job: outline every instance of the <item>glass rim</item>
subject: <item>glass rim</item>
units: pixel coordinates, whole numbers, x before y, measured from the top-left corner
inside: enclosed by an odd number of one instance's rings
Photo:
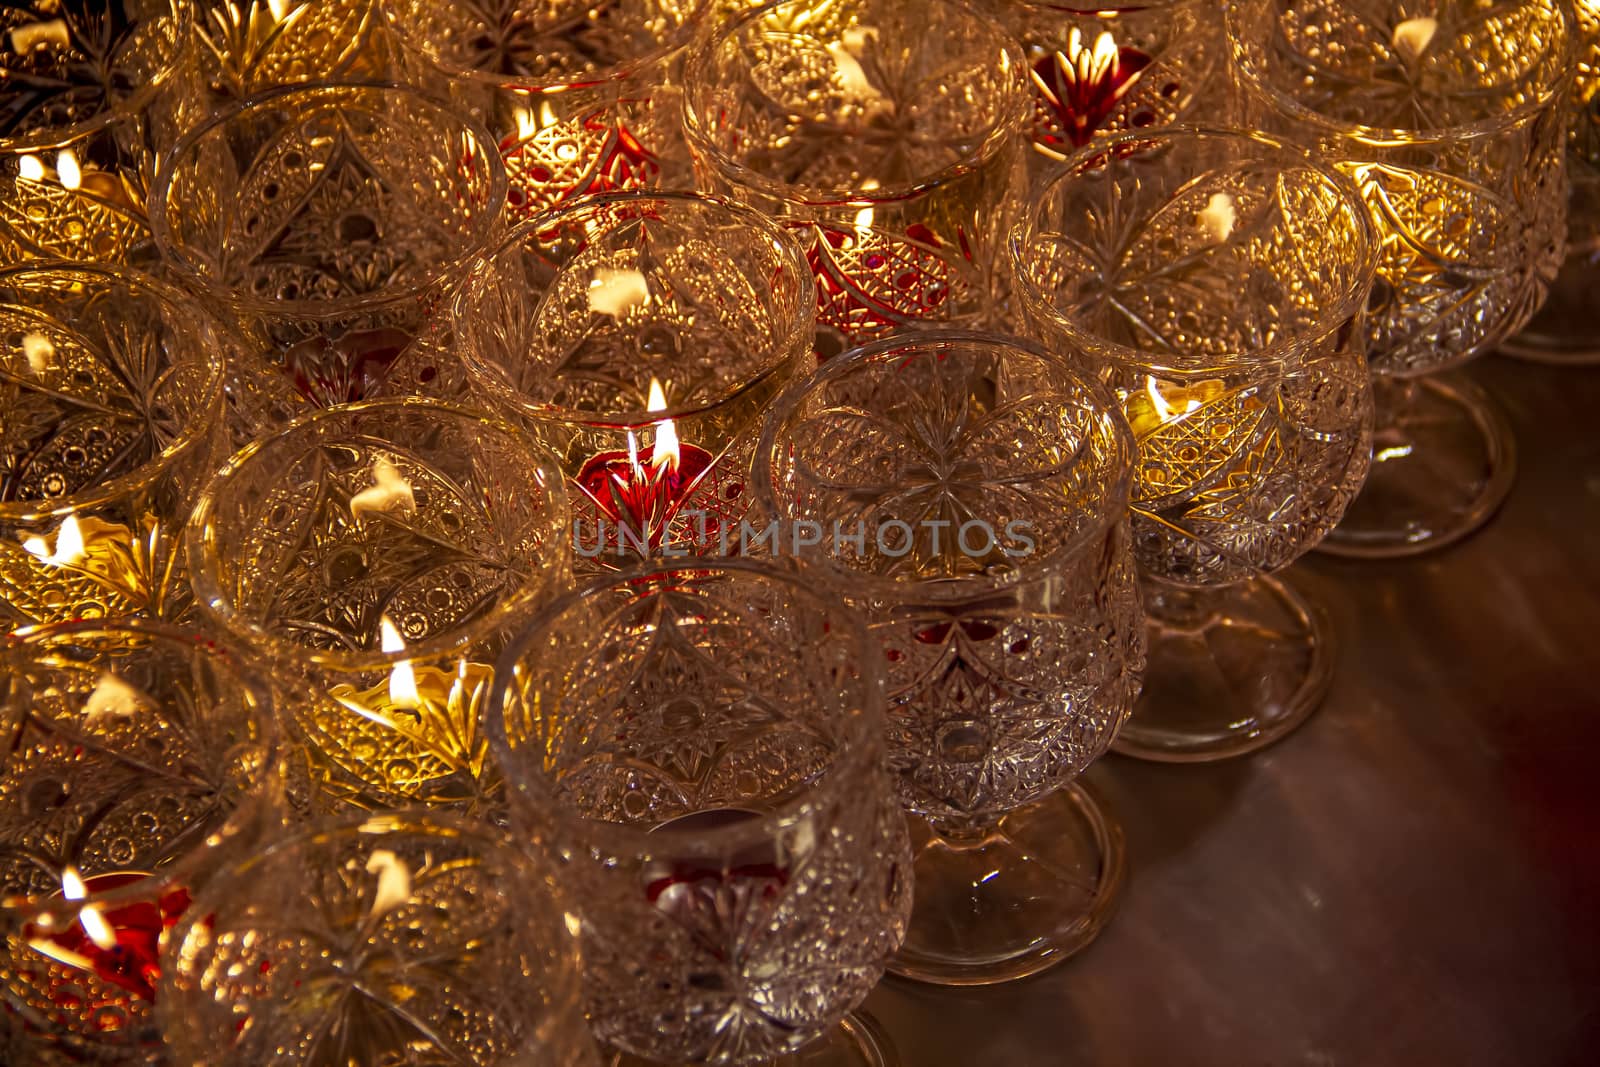
[[[375,399],[310,411],[238,450],[204,484],[184,530],[182,551],[199,611],[236,642],[277,665],[292,664],[336,674],[392,669],[396,664],[464,653],[495,630],[511,625],[557,591],[550,586],[561,579],[566,561],[565,531],[568,513],[563,476],[554,456],[528,433],[494,413],[433,398],[413,396]],[[302,644],[245,616],[224,589],[222,561],[213,530],[218,496],[268,451],[324,423],[347,422],[360,415],[406,410],[421,412],[437,419],[476,423],[479,432],[490,431],[513,443],[544,477],[550,551],[538,552],[533,561],[537,566],[515,593],[498,598],[491,610],[465,623],[394,652],[326,650]]]
[[[223,418],[226,367],[223,358],[210,358],[204,335],[209,328],[226,337],[229,331],[179,290],[156,278],[129,267],[53,259],[25,261],[0,269],[0,287],[16,278],[31,275],[73,276],[103,279],[109,284],[123,284],[146,291],[170,310],[179,314],[194,337],[192,362],[207,369],[200,409],[209,409],[209,418],[189,419],[162,451],[135,469],[104,482],[53,501],[0,501],[0,521],[28,523],[67,517],[86,508],[95,507],[144,488],[170,469],[184,455],[200,445]],[[31,305],[10,305],[26,308]]]
[[[772,179],[724,152],[706,130],[706,120],[696,100],[707,91],[705,71],[722,45],[779,7],[803,4],[806,0],[771,0],[720,27],[715,33],[704,34],[690,48],[684,65],[681,117],[686,139],[731,184],[756,190],[761,194],[807,207],[876,207],[914,200],[1012,148],[1021,149],[1017,138],[1032,119],[1032,99],[1024,72],[1028,66],[1020,43],[995,17],[960,0],[921,0],[923,7],[935,6],[949,9],[979,25],[986,25],[1005,58],[1018,106],[989,125],[978,145],[958,160],[918,179],[872,189],[819,188]]]
[[[364,834],[379,839],[392,833],[466,840],[482,845],[486,851],[514,858],[518,864],[532,870],[547,866],[493,825],[447,809],[409,805],[381,810],[347,810],[314,818],[275,839],[249,855],[235,859],[218,872],[217,879],[239,875],[274,856],[313,843],[342,840],[360,840]],[[544,870],[544,874],[553,881],[553,871]]]
[[[1310,126],[1323,134],[1380,148],[1435,144],[1493,136],[1525,124],[1553,105],[1572,76],[1576,49],[1574,18],[1569,0],[1552,0],[1552,11],[1556,14],[1561,38],[1557,49],[1547,55],[1537,97],[1503,113],[1449,126],[1422,128],[1384,127],[1337,119],[1304,104],[1277,85],[1268,82],[1266,72],[1243,60],[1248,36],[1242,23],[1246,9],[1253,6],[1263,6],[1276,0],[1223,0],[1222,14],[1229,42],[1233,69],[1237,70],[1245,91],[1289,119]],[[1530,5],[1538,0],[1523,0]]]
[[[710,10],[713,0],[693,0],[689,12],[680,24],[663,38],[657,38],[655,47],[642,54],[605,67],[593,68],[576,77],[564,76],[549,80],[542,80],[523,75],[500,74],[445,61],[423,42],[417,41],[409,21],[385,3],[379,16],[403,49],[452,79],[473,82],[483,87],[536,96],[549,96],[626,81],[653,65],[669,60],[696,36],[700,25]]]
[[[226,640],[220,641],[200,631],[137,616],[79,619],[26,626],[0,638],[0,666],[8,669],[18,658],[37,663],[40,655],[58,642],[69,642],[77,635],[132,633],[150,642],[197,651],[230,675],[254,713],[250,717],[260,733],[264,758],[260,774],[241,798],[241,803],[226,815],[215,831],[176,860],[128,884],[86,894],[76,901],[57,898],[0,898],[0,913],[27,921],[41,915],[66,916],[78,914],[86,905],[115,906],[143,901],[176,888],[190,888],[184,883],[206,862],[209,837],[230,836],[252,818],[258,806],[271,803],[260,791],[278,777],[282,747],[272,689],[247,651]]]
[[[1002,361],[1006,352],[1020,352],[1074,379],[1096,412],[1110,420],[1120,454],[1116,478],[1107,483],[1105,497],[1113,506],[1102,509],[1068,539],[1040,557],[1026,561],[1000,575],[969,575],[946,580],[901,579],[839,566],[827,555],[801,569],[822,576],[829,588],[850,599],[875,597],[899,603],[910,601],[939,605],[964,602],[1026,587],[1051,576],[1063,562],[1074,557],[1125,518],[1137,454],[1135,438],[1122,409],[1107,386],[1063,357],[1029,340],[995,332],[945,329],[898,333],[856,347],[830,359],[811,377],[793,383],[775,400],[765,420],[754,452],[753,475],[756,504],[766,518],[791,518],[780,505],[772,474],[780,446],[780,437],[807,398],[860,367],[883,361],[898,353],[947,348],[985,349]]]
[[[1176,124],[1144,132],[1131,132],[1095,141],[1072,155],[1036,198],[1026,216],[1014,226],[1008,240],[1010,264],[1025,307],[1043,317],[1074,345],[1122,368],[1177,377],[1238,375],[1242,370],[1258,377],[1279,373],[1308,345],[1332,333],[1367,304],[1382,250],[1365,200],[1354,182],[1326,161],[1305,150],[1254,130],[1186,124]],[[1314,325],[1256,349],[1185,365],[1103,337],[1061,312],[1035,277],[1030,253],[1039,235],[1039,219],[1058,190],[1079,179],[1079,173],[1104,156],[1107,166],[1115,162],[1111,154],[1120,146],[1207,139],[1222,139],[1260,146],[1262,158],[1309,171],[1338,193],[1361,235],[1359,265],[1345,291],[1321,312]]]
[[[612,205],[661,203],[711,209],[726,213],[730,219],[764,235],[795,276],[797,312],[786,333],[773,342],[768,359],[743,378],[704,401],[656,410],[595,411],[535,402],[480,358],[473,345],[458,342],[457,349],[470,378],[525,418],[583,428],[624,430],[648,428],[667,420],[685,420],[721,409],[772,377],[810,350],[816,314],[815,278],[805,256],[779,222],[748,206],[723,197],[699,192],[639,190],[590,195],[570,200],[521,223],[482,257],[487,270],[461,287],[453,300],[451,317],[460,337],[459,323],[474,318],[481,289],[497,283],[494,268],[504,256],[514,254],[568,219],[601,210]]]
[[[882,767],[887,698],[882,652],[860,615],[835,593],[806,583],[804,575],[793,569],[731,556],[654,560],[588,580],[544,607],[506,646],[495,665],[493,686],[481,717],[491,756],[505,783],[514,815],[522,805],[581,843],[598,842],[614,854],[640,856],[654,854],[662,842],[705,842],[716,848],[732,850],[760,843],[839,803],[849,783]],[[847,628],[857,667],[857,685],[861,698],[859,710],[843,718],[847,736],[831,766],[797,794],[747,820],[665,836],[652,827],[587,818],[558,799],[549,774],[534,761],[514,754],[507,732],[505,709],[517,668],[526,653],[572,610],[591,607],[627,587],[653,590],[690,587],[712,575],[738,573],[785,589],[823,611],[835,631]],[[669,586],[665,576],[683,576]],[[883,782],[887,796],[890,787],[886,773]]]
[[[404,82],[385,80],[314,82],[276,86],[236,101],[186,132],[165,155],[152,182],[147,212],[152,240],[161,255],[191,285],[236,312],[314,320],[347,318],[352,314],[416,300],[440,286],[453,287],[499,233],[508,180],[497,141],[482,124],[441,97]],[[218,281],[199,269],[195,258],[173,232],[169,209],[172,187],[180,162],[202,142],[249,112],[264,112],[281,106],[286,97],[335,99],[366,92],[409,97],[440,113],[480,147],[489,181],[488,195],[482,212],[476,218],[475,232],[448,259],[437,263],[423,280],[346,298],[326,299],[300,297],[285,299],[257,296]]]
[[[189,64],[197,20],[192,0],[165,0],[173,18],[177,20],[178,42],[175,58],[109,109],[103,109],[94,116],[63,126],[52,126],[24,136],[0,136],[0,153],[22,152],[50,148],[66,147],[88,135],[119,122],[144,119],[149,103]]]
[[[503,886],[518,910],[542,907],[547,921],[517,924],[524,933],[534,929],[540,945],[561,958],[566,988],[546,991],[564,993],[566,997],[551,1010],[554,1016],[580,996],[578,939],[563,921],[568,915],[565,898],[551,862],[520,844],[490,824],[443,809],[412,806],[376,811],[348,811],[316,818],[279,835],[257,850],[224,863],[194,897],[194,901],[169,932],[167,941],[176,951],[187,943],[196,927],[211,923],[213,916],[195,905],[214,887],[225,886],[260,870],[272,861],[307,846],[358,841],[367,834],[378,848],[391,834],[430,839],[468,842],[482,856],[491,858],[521,877],[515,883]],[[550,888],[547,894],[508,891],[525,889],[535,880]],[[162,969],[161,986],[165,993],[169,974],[176,970],[176,961]],[[173,999],[168,995],[157,997],[158,1012]],[[542,979],[549,981],[549,970],[541,970]]]

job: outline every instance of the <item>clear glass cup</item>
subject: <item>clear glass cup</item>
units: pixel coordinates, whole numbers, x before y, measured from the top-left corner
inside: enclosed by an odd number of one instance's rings
[[[1077,0],[987,0],[995,13],[1023,43],[1033,92],[1030,171],[1036,189],[1060,171],[1060,164],[1098,137],[1181,123],[1222,102],[1227,75],[1228,42],[1214,0],[1108,0],[1093,8]]]
[[[595,581],[549,608],[502,657],[487,719],[491,745],[509,784],[515,826],[554,856],[579,919],[591,1026],[602,1042],[620,1051],[613,1063],[880,1065],[889,1062],[869,1026],[839,1023],[869,992],[903,934],[912,891],[906,830],[884,767],[881,663],[854,613],[788,574],[744,561],[683,561],[652,564]]]
[[[0,1059],[9,1064],[158,1063],[160,1033],[152,1011],[169,931],[220,866],[282,824],[271,702],[266,688],[234,652],[190,632],[139,619],[55,624],[0,641],[0,721],[7,757],[0,771]]]
[[[495,5],[441,4],[426,0],[396,0],[385,7],[390,31],[398,43],[399,64],[411,80],[450,95],[457,105],[483,123],[497,140],[508,173],[507,216],[511,222],[523,221],[580,195],[657,188],[687,188],[692,180],[680,117],[682,50],[703,22],[707,10],[703,0],[509,0]]]
[[[356,80],[382,72],[375,36],[381,19],[375,0],[195,0],[196,68],[191,126],[207,121],[216,110],[271,88],[324,81]]]
[[[1135,445],[1110,391],[1026,342],[994,335],[927,332],[878,341],[836,359],[779,398],[764,428],[756,464],[757,492],[808,580],[840,593],[866,621],[889,679],[889,763],[914,824],[916,902],[905,944],[888,968],[895,974],[950,986],[988,984],[1024,977],[1060,962],[1092,941],[1110,916],[1124,876],[1121,830],[1074,779],[1106,750],[1132,708],[1143,664],[1143,628],[1126,512]]]
[[[0,77],[0,265],[40,258],[147,266],[155,257],[145,210],[160,152],[172,145],[179,121],[171,105],[190,62],[192,10],[187,0],[111,0],[103,4],[63,4],[56,0],[16,0],[0,12]]]
[[[165,162],[150,207],[155,239],[176,274],[244,335],[243,349],[232,356],[231,395],[242,439],[273,431],[303,411],[383,396],[449,394],[459,377],[448,350],[446,303],[479,255],[497,235],[505,184],[498,150],[482,127],[415,89],[390,85],[319,85],[273,89],[231,108],[185,136]]]
[[[1439,377],[1440,372],[1493,349],[1524,326],[1542,304],[1563,258],[1566,208],[1566,94],[1573,58],[1565,0],[1514,0],[1490,6],[1471,0],[1440,0],[1424,14],[1404,0],[1235,0],[1226,8],[1244,112],[1253,125],[1320,150],[1359,184],[1379,233],[1380,257],[1368,328],[1369,360],[1375,377],[1376,451],[1366,488],[1322,547],[1336,554],[1365,557],[1405,556],[1445,547],[1483,527],[1503,501],[1514,478],[1515,448],[1509,427],[1491,399],[1465,380]]]
[[[905,4],[895,0],[788,0],[750,11],[702,37],[686,62],[684,120],[700,188],[741,200],[793,228],[805,243],[817,277],[818,357],[826,359],[855,344],[922,324],[979,326],[996,317],[996,276],[1008,220],[1025,181],[1022,131],[1032,110],[1021,51],[1002,25],[957,0]]]
[[[1501,343],[1500,351],[1528,361],[1561,365],[1592,365],[1600,361],[1600,330],[1592,313],[1592,296],[1600,282],[1600,0],[1573,0],[1574,23],[1572,29],[1576,50],[1575,68],[1567,104],[1571,124],[1567,153],[1571,192],[1568,203],[1567,254],[1545,303],[1521,332]]]
[[[176,619],[191,604],[176,545],[201,483],[225,453],[221,330],[182,293],[127,268],[39,262],[0,270],[0,632],[31,622],[139,614]]]
[[[339,1067],[598,1067],[596,1052],[579,1010],[577,949],[549,873],[488,828],[431,812],[349,816],[308,826],[229,867],[208,885],[173,936],[159,997],[159,1012],[173,1061],[200,1067],[296,1067],[338,1063]]]
[[[375,401],[317,412],[240,451],[205,489],[187,531],[186,548],[191,581],[205,621],[272,664],[288,725],[303,757],[295,766],[301,806],[316,810],[425,804],[494,813],[498,793],[478,719],[493,682],[493,663],[508,634],[567,584],[566,506],[559,471],[552,458],[519,431],[487,415],[424,399]]]
[[[523,421],[560,456],[569,484],[574,563],[581,575],[617,569],[651,556],[737,553],[753,495],[747,490],[750,456],[762,412],[783,386],[803,370],[809,355],[814,307],[811,272],[780,229],[748,207],[690,194],[614,194],[577,201],[520,227],[493,253],[455,305],[455,328],[469,377],[479,394]]]
[[[1364,352],[1363,317],[1373,283],[1378,247],[1360,192],[1347,178],[1299,149],[1247,132],[1175,127],[1102,140],[1070,161],[1064,174],[1046,188],[1012,243],[1017,288],[1035,333],[1054,349],[1093,369],[1114,390],[1139,443],[1132,498],[1134,544],[1144,583],[1150,653],[1143,697],[1117,742],[1118,751],[1152,759],[1200,761],[1242,754],[1284,736],[1317,708],[1332,681],[1332,635],[1321,611],[1274,574],[1314,547],[1339,520],[1362,485],[1372,451],[1372,399]]]

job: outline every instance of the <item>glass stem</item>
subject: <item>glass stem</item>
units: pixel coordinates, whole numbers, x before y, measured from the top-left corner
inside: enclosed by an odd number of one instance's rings
[[[1418,377],[1398,377],[1380,375],[1373,378],[1374,419],[1376,431],[1381,433],[1384,429],[1400,425],[1406,412],[1416,407],[1418,393],[1421,388]]]
[[[1143,598],[1146,615],[1152,621],[1176,628],[1198,628],[1214,614],[1213,599],[1210,590],[1192,588],[1171,583],[1147,579],[1143,584]]]
[[[970,814],[961,816],[949,816],[929,819],[929,826],[937,837],[946,844],[957,849],[969,849],[981,847],[993,834],[1003,818],[1002,814]]]

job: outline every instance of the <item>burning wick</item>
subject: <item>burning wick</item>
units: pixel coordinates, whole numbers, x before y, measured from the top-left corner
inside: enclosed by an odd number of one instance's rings
[[[136,689],[111,673],[102,674],[95,688],[90,694],[82,709],[86,721],[91,724],[104,717],[124,718],[133,715],[147,704],[147,698]]]
[[[421,705],[421,698],[416,683],[414,671],[410,659],[397,661],[391,672],[389,682],[389,697],[392,705],[401,709],[415,710]],[[385,653],[404,652],[406,646],[397,629],[385,614],[380,617],[380,648]]]
[[[48,564],[55,566],[68,566],[81,561],[85,555],[85,544],[77,517],[69,515],[63,522],[57,534],[55,549],[51,550],[44,538],[36,536],[27,538],[22,542],[24,550]]]
[[[1192,398],[1188,399],[1182,412],[1176,412],[1163,395],[1157,385],[1156,379],[1152,376],[1147,376],[1146,392],[1161,424],[1165,424],[1192,413],[1202,406],[1200,401]]]
[[[55,351],[54,345],[47,336],[37,333],[28,333],[23,336],[21,347],[31,369],[35,375],[43,375],[50,367]]]
[[[80,188],[82,181],[82,172],[74,152],[71,148],[65,148],[58,154],[56,167],[59,180],[65,189],[74,190]]]
[[[1237,220],[1234,198],[1229,193],[1220,192],[1211,194],[1206,207],[1196,214],[1198,226],[1208,232],[1215,243],[1222,243],[1231,235]]]
[[[1403,20],[1395,28],[1391,44],[1395,50],[1413,61],[1417,60],[1428,47],[1436,33],[1438,26],[1437,20],[1427,17],[1421,17]]]
[[[52,47],[69,48],[71,43],[70,33],[66,21],[58,18],[47,22],[32,22],[12,28],[9,35],[13,50],[21,56],[33,51],[42,51]]]
[[[366,863],[366,872],[378,874],[378,883],[370,915],[375,918],[410,901],[412,894],[412,882],[410,869],[393,852],[386,850],[374,850]]]
[[[95,905],[86,905],[80,910],[79,919],[85,931],[96,946],[105,951],[115,948],[117,944],[116,934]],[[80,901],[87,895],[87,887],[74,867],[68,866],[62,871],[62,896],[69,901]]]
[[[357,518],[368,512],[386,513],[397,509],[408,515],[414,514],[416,510],[413,488],[388,459],[379,456],[373,464],[372,473],[375,485],[352,496],[350,503],[351,516]]]
[[[680,447],[673,420],[667,419],[659,423],[656,433],[651,462],[658,469],[664,466],[673,471],[677,470],[680,459]],[[652,377],[647,401],[647,412],[665,411],[667,407],[664,391],[658,380]]]
[[[590,311],[619,318],[631,309],[649,303],[650,293],[646,277],[636,269],[599,269],[590,283],[588,298]]]
[[[517,131],[517,141],[527,141],[542,130],[555,126],[559,122],[548,100],[540,100],[538,116],[529,108],[515,108],[513,113]]]

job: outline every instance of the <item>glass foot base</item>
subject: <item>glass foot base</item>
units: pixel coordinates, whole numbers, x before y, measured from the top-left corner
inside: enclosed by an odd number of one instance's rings
[[[1551,287],[1545,304],[1522,332],[1500,345],[1500,352],[1521,360],[1552,365],[1585,366],[1600,365],[1600,320],[1595,316],[1594,295],[1600,288],[1600,238],[1572,245],[1559,275]]]
[[[1148,656],[1142,696],[1113,746],[1114,752],[1141,759],[1165,762],[1208,762],[1240,756],[1270,745],[1303,724],[1322,702],[1333,679],[1333,632],[1324,612],[1279,578],[1263,577],[1241,585],[1182,594],[1196,607],[1186,618],[1163,617],[1154,603],[1147,622]],[[1159,592],[1146,599],[1159,602]]]
[[[916,898],[906,941],[887,969],[894,975],[932,984],[958,986],[995,984],[1025,977],[1057,965],[1091,943],[1112,915],[1124,878],[1125,858],[1122,832],[1085,788],[1075,783],[1006,815],[989,828],[958,836],[942,836],[923,820],[912,817]]]
[[[899,1067],[900,1062],[886,1033],[876,1019],[864,1012],[855,1012],[826,1034],[799,1051],[755,1064],[748,1067]],[[661,1063],[614,1050],[602,1059],[606,1067],[664,1067]]]
[[[1478,386],[1454,377],[1397,381],[1380,378],[1373,382],[1378,411],[1373,460],[1365,485],[1337,527],[1318,548],[1332,555],[1361,558],[1389,558],[1417,555],[1455,544],[1482,528],[1503,503],[1515,480],[1515,436],[1497,405]]]

